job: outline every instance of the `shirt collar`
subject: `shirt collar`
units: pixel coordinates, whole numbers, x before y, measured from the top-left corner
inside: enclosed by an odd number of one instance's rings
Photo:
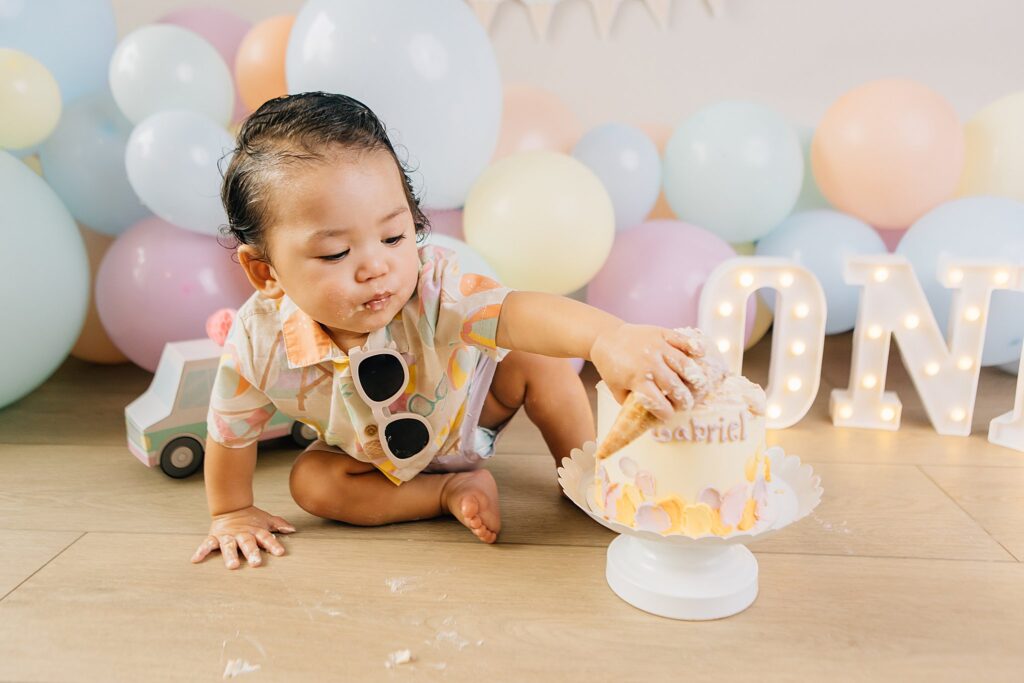
[[[335,361],[347,359],[347,354],[338,347],[320,324],[299,308],[287,295],[282,295],[279,312],[283,341],[289,368],[294,369],[315,365],[328,361]],[[364,345],[365,348],[381,348],[387,345],[391,338],[386,326],[370,333]]]
[[[289,367],[293,369],[315,365],[330,360],[347,357],[340,350],[319,323],[304,312],[285,294],[282,299],[279,311],[283,340]]]

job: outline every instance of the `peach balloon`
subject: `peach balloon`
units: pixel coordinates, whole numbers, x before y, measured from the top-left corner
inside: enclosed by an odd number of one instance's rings
[[[541,150],[568,153],[583,134],[583,126],[579,119],[558,96],[547,90],[530,85],[513,84],[504,86],[502,119],[497,147],[493,159],[496,160],[517,152]]]
[[[102,325],[96,307],[95,298],[91,293],[88,310],[82,330],[78,339],[71,351],[73,357],[86,361],[101,364],[116,364],[128,362],[127,357],[113,344]],[[97,232],[79,224],[79,228],[87,252],[90,269],[90,288],[95,281],[97,271],[104,255],[116,237]]]
[[[663,155],[668,142],[673,132],[673,128],[667,124],[655,123],[645,123],[637,126],[648,135],[658,149],[659,155]],[[661,219],[673,219],[677,218],[662,190],[659,195],[653,208],[648,216],[648,220]]]
[[[957,189],[964,163],[965,143],[963,128],[952,106],[940,95],[924,85],[909,80],[889,79],[867,83],[846,93],[830,106],[816,130],[812,144],[812,162],[815,178],[823,194],[838,209],[882,229],[899,229],[911,224],[932,208],[953,197]]]
[[[246,35],[239,46],[235,59],[234,70],[237,87],[242,100],[250,110],[255,110],[266,101],[287,94],[285,67],[285,60],[289,37],[296,17],[289,15],[282,15],[267,19],[256,24]]]
[[[643,123],[636,126],[647,134],[658,150],[659,154],[663,154],[670,138],[673,132],[672,126],[661,123]]]

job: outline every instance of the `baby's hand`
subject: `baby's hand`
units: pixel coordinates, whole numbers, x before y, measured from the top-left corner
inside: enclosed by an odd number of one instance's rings
[[[598,336],[593,345],[590,358],[618,402],[622,403],[630,392],[637,392],[639,400],[652,414],[663,420],[670,419],[675,410],[692,407],[695,393],[701,393],[707,388],[708,380],[704,372],[693,359],[705,355],[700,342],[670,329],[648,325],[623,324]]]
[[[218,515],[213,518],[208,536],[199,546],[190,560],[194,563],[201,562],[209,553],[218,548],[221,552],[225,565],[229,569],[239,568],[238,550],[239,546],[251,566],[259,566],[262,562],[259,548],[262,547],[276,556],[284,555],[285,549],[272,532],[292,533],[296,530],[284,519],[273,515],[254,506]]]

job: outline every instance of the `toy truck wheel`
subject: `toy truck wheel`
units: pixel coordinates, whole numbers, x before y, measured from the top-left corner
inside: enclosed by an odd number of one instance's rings
[[[301,447],[305,448],[314,442],[318,438],[318,433],[311,427],[301,422],[297,421],[293,423],[291,430],[291,436],[294,442]]]
[[[169,442],[162,450],[160,460],[160,466],[163,472],[173,478],[186,478],[202,468],[204,457],[204,450],[199,441],[190,437],[179,437]]]

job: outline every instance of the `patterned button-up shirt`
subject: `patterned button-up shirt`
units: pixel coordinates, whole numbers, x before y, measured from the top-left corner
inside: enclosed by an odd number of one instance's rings
[[[337,347],[322,327],[285,296],[273,300],[256,293],[240,309],[228,335],[212,392],[208,418],[209,437],[228,447],[243,447],[255,442],[277,409],[317,430],[321,438],[359,460],[372,463],[396,483],[411,479],[436,457],[459,449],[459,433],[474,372],[482,353],[500,361],[508,351],[496,346],[497,324],[503,300],[510,290],[483,275],[460,273],[455,253],[433,245],[419,248],[420,268],[416,292],[391,322],[368,336],[364,349],[395,347],[405,358],[411,375],[404,394],[388,407],[392,412],[409,411],[422,415],[431,423],[435,441],[423,452],[397,468],[383,455],[373,414],[354,389],[347,354]]]

